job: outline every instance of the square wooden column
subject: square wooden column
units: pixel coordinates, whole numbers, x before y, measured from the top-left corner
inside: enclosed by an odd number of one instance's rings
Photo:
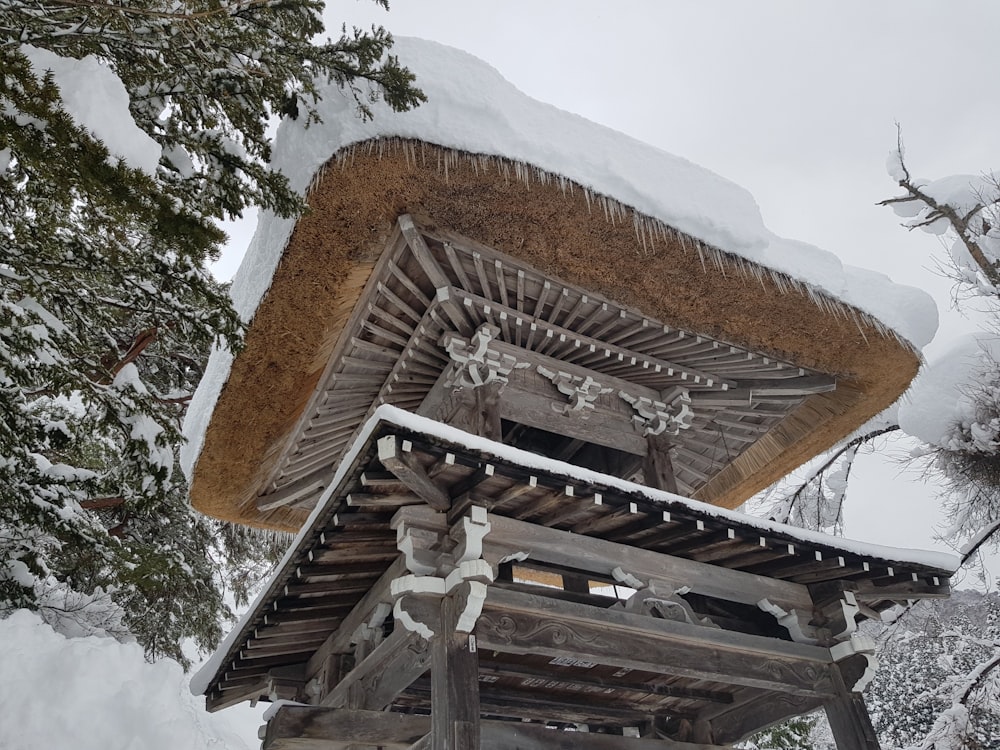
[[[872,722],[863,698],[862,694],[850,691],[839,663],[831,671],[837,695],[823,704],[838,750],[881,750]]]
[[[480,709],[478,676],[479,664],[473,635],[454,630],[458,617],[455,598],[447,595],[441,601],[441,631],[435,634],[431,643],[431,685],[432,691],[431,722],[432,724],[430,750],[480,750]]]

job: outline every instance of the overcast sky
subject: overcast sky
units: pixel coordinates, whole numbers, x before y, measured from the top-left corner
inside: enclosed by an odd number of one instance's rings
[[[901,124],[911,173],[931,178],[1000,168],[997,147],[1000,100],[990,76],[996,61],[995,33],[1000,26],[1000,4],[991,0],[802,2],[798,0],[715,1],[507,0],[499,2],[460,0],[393,0],[388,14],[367,0],[329,4],[328,27],[381,24],[398,36],[418,36],[458,47],[485,59],[525,93],[696,162],[746,187],[757,199],[766,223],[776,233],[833,251],[846,262],[886,273],[897,281],[929,290],[942,308],[942,329],[927,351],[931,357],[971,323],[950,311],[951,285],[934,265],[942,251],[936,239],[904,231],[891,211],[874,204],[896,192],[885,170],[885,158],[896,141],[896,123]],[[847,536],[899,546],[931,546],[936,500],[914,471],[880,458],[860,462],[849,496]],[[246,237],[235,233],[230,260],[245,249]]]

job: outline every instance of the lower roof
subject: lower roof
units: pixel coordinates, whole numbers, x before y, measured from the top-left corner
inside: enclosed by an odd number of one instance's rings
[[[879,611],[899,600],[945,595],[960,560],[952,555],[871,545],[778,524],[673,495],[497,443],[385,405],[364,426],[323,497],[251,609],[192,682],[192,690],[207,693],[210,708],[220,708],[242,700],[268,699],[271,672],[287,666],[293,675],[334,632],[377,580],[400,563],[392,520],[399,510],[423,501],[401,488],[399,480],[384,470],[378,452],[379,439],[391,436],[434,475],[436,485],[446,494],[472,493],[487,500],[490,513],[773,579],[779,585],[842,582],[868,611]],[[282,632],[297,633],[290,641]]]

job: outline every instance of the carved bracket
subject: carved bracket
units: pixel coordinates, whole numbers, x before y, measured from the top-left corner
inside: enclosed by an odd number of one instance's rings
[[[655,400],[643,396],[635,397],[625,391],[619,391],[619,396],[629,404],[636,413],[632,421],[642,430],[644,436],[667,434],[676,435],[680,430],[690,428],[694,415],[690,407],[691,399],[687,389],[677,389],[672,398],[663,401]]]
[[[715,628],[719,627],[710,618],[701,616],[694,612],[689,603],[681,597],[691,589],[685,587],[674,590],[665,591],[654,582],[646,582],[617,566],[611,573],[619,583],[636,589],[636,593],[631,596],[624,607],[626,611],[672,621]]]
[[[472,633],[486,599],[487,585],[495,579],[495,569],[483,556],[483,540],[491,529],[485,508],[474,506],[451,529],[447,536],[405,521],[397,527],[397,546],[403,554],[410,574],[401,576],[391,582],[390,593],[394,600],[393,614],[403,627],[428,639],[434,636],[439,628],[440,600],[449,595],[456,600],[456,621],[448,626],[460,632]]]
[[[594,409],[594,403],[601,395],[611,392],[612,388],[606,388],[589,375],[585,377],[573,375],[567,372],[550,370],[541,365],[537,365],[537,372],[552,382],[560,392],[568,398],[570,404],[561,407],[552,406],[558,413],[581,412]]]
[[[829,650],[834,661],[839,663],[851,661],[850,669],[845,669],[846,665],[842,665],[842,673],[847,679],[849,671],[854,684],[848,686],[852,692],[861,693],[875,676],[878,665],[878,660],[874,653],[876,645],[874,639],[869,636],[855,632],[846,640],[836,644]]]
[[[757,603],[758,608],[774,616],[780,625],[787,629],[793,641],[800,643],[815,645],[820,637],[816,627],[810,624],[812,612],[803,612],[793,609],[787,611],[765,598]]]
[[[490,348],[490,343],[501,334],[500,328],[484,322],[468,340],[452,332],[444,333],[439,342],[452,359],[453,364],[444,383],[451,388],[474,388],[493,383],[507,384],[507,375],[516,367],[521,366],[513,356],[500,353]]]

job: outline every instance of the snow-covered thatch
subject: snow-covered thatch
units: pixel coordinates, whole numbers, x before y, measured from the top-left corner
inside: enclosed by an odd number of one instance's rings
[[[275,149],[275,163],[309,199],[312,211],[297,223],[265,214],[232,288],[238,310],[250,324],[246,348],[234,365],[230,352],[216,351],[188,413],[185,468],[191,474],[194,504],[213,514],[262,525],[294,527],[302,520],[293,515],[260,516],[253,505],[257,493],[270,477],[398,215],[404,212],[520,259],[543,272],[637,308],[658,320],[839,376],[837,396],[811,399],[808,411],[766,450],[729,473],[708,499],[732,505],[837,440],[897,398],[917,370],[916,350],[930,340],[936,326],[936,308],[925,293],[891,283],[886,277],[844,265],[829,252],[774,236],[763,224],[754,200],[743,189],[689,162],[524,96],[485,63],[457,50],[418,40],[397,40],[396,52],[415,72],[430,101],[413,112],[397,113],[376,106],[373,122],[357,118],[353,97],[331,87],[321,106],[323,125],[284,122]]]

